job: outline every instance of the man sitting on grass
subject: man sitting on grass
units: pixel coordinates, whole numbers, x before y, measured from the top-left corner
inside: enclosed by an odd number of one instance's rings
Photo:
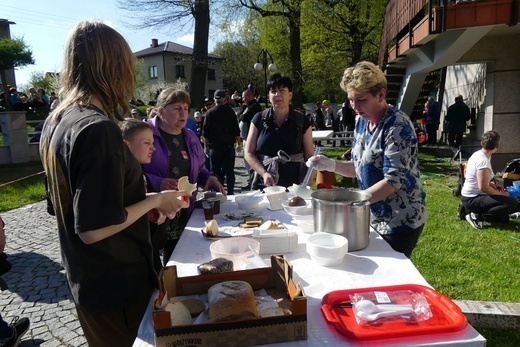
[[[467,163],[465,179],[461,192],[462,198],[462,203],[467,214],[465,217],[472,227],[476,229],[482,229],[482,221],[507,223],[510,218],[516,219],[520,217],[520,212],[517,212],[517,201],[509,196],[508,191],[502,187],[494,183],[494,174],[491,165],[491,156],[499,149],[500,135],[495,131],[491,130],[484,133],[481,139],[481,149],[472,154]]]

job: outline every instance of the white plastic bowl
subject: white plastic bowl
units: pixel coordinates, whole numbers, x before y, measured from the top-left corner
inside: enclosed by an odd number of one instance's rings
[[[212,258],[213,259],[222,257],[233,262],[235,271],[239,270],[243,270],[247,267],[248,258],[255,256],[249,247],[251,247],[257,254],[260,248],[260,244],[256,239],[245,237],[229,237],[231,238],[226,238],[213,242],[210,246],[210,250]]]
[[[292,216],[298,216],[311,215],[313,214],[313,210],[311,204],[307,201],[306,200],[306,205],[302,206],[289,206],[288,201],[285,201],[281,203],[281,204],[286,213],[287,213]]]
[[[297,222],[302,221],[304,221],[309,222],[314,221],[314,217],[312,213],[311,214],[303,215],[298,215],[292,216],[293,221]]]
[[[322,266],[336,266],[342,263],[344,257],[348,250],[348,240],[343,236],[337,234],[325,233],[316,233],[309,236],[306,248],[307,252],[313,261]]]
[[[314,233],[314,222],[312,219],[306,220],[297,220],[293,218],[293,220],[297,225],[299,230],[300,230],[303,232],[311,234]]]
[[[250,210],[258,208],[259,205],[263,199],[263,196],[259,196],[257,195],[253,196],[249,195],[238,195],[235,197],[235,201],[237,204],[239,209],[246,210]]]
[[[295,195],[295,196],[299,196],[303,198],[304,199],[311,199],[311,195],[314,191],[309,187],[311,186],[303,186],[295,184],[293,184],[293,185],[287,188],[289,192]]]
[[[267,186],[269,187],[264,187],[263,190],[265,194],[271,194],[275,193],[284,192],[286,191],[286,188],[282,186]]]

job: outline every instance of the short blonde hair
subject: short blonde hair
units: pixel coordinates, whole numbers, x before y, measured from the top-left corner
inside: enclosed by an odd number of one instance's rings
[[[179,89],[172,87],[162,90],[157,99],[156,108],[163,108],[170,104],[179,103],[185,103],[189,105],[191,103],[191,99],[189,94],[186,90]]]
[[[340,86],[347,94],[350,91],[361,92],[359,93],[368,92],[374,95],[378,93],[382,89],[387,89],[387,82],[386,77],[379,67],[370,62],[363,61],[356,64],[355,66],[347,68],[344,73]]]

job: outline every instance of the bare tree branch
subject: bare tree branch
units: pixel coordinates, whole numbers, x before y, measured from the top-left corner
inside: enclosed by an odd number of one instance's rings
[[[280,16],[289,17],[290,13],[284,10],[287,6],[288,7],[285,1],[280,1],[283,6],[281,10],[268,10],[261,6],[265,6],[266,2],[262,1],[260,5],[258,1],[250,0],[239,0],[241,6],[251,10],[257,11],[262,17],[275,16]]]
[[[125,20],[123,21],[126,26],[138,29],[146,29],[162,27],[164,31],[182,32],[188,25],[193,25],[193,21],[195,14],[195,2],[201,0],[117,0],[117,7],[127,12],[130,21]],[[146,13],[145,17],[142,13]]]

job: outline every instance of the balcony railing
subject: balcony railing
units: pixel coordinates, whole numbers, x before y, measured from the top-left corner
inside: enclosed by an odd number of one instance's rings
[[[381,68],[385,62],[391,62],[405,53],[409,49],[421,44],[421,41],[431,34],[437,34],[448,30],[491,25],[517,25],[520,17],[520,0],[473,0],[459,1],[437,0],[389,0],[386,7],[385,20],[382,35],[379,57],[379,64]]]

